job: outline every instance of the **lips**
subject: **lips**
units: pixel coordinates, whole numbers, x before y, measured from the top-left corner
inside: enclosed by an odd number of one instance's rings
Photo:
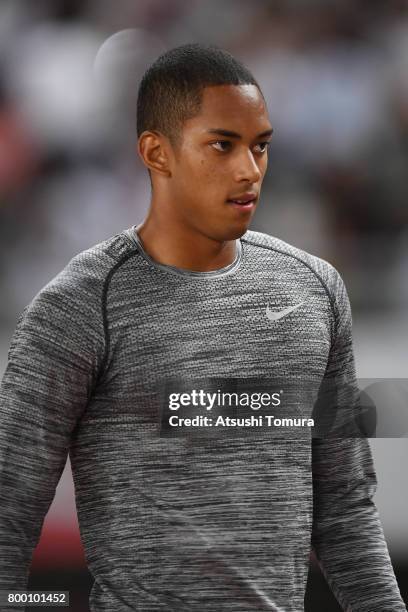
[[[248,192],[238,196],[234,196],[228,199],[227,202],[240,205],[247,205],[255,202],[257,198],[257,194],[252,192]]]

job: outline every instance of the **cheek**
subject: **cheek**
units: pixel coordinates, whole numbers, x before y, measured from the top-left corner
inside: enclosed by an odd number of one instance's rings
[[[195,152],[186,157],[187,162],[184,168],[184,184],[189,185],[191,189],[206,191],[217,186],[224,181],[228,174],[225,164],[223,164],[213,156]],[[196,190],[196,195],[200,194]]]
[[[190,183],[194,181],[198,184],[202,181],[204,183],[199,187],[204,189],[209,186],[218,183],[228,177],[228,164],[226,160],[216,156],[209,148],[184,145],[182,152],[182,158],[185,163],[183,164],[184,168],[185,179]]]

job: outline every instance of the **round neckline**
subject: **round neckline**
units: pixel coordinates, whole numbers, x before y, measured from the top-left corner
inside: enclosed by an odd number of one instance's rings
[[[132,242],[137,245],[141,255],[148,263],[156,268],[182,277],[207,278],[213,278],[222,277],[232,273],[239,268],[242,258],[243,250],[240,238],[236,240],[236,256],[233,262],[224,267],[208,271],[199,271],[182,268],[167,264],[160,263],[154,259],[147,253],[141,240],[136,230],[136,225],[133,226],[125,230],[125,234],[129,237]]]

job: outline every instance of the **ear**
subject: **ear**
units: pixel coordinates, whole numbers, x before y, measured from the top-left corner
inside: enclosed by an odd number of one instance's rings
[[[138,142],[138,152],[144,164],[151,172],[155,172],[165,176],[170,177],[171,175],[169,163],[169,144],[164,136],[158,132],[146,131],[140,135]]]

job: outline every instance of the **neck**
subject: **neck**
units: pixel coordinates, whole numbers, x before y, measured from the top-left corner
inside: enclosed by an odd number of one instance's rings
[[[146,252],[158,263],[175,266],[179,268],[197,271],[210,271],[228,266],[234,261],[237,255],[236,240],[220,241],[210,238],[191,227],[186,226],[170,215],[159,214],[156,208],[151,206],[148,214],[144,221],[137,226],[136,230]]]

